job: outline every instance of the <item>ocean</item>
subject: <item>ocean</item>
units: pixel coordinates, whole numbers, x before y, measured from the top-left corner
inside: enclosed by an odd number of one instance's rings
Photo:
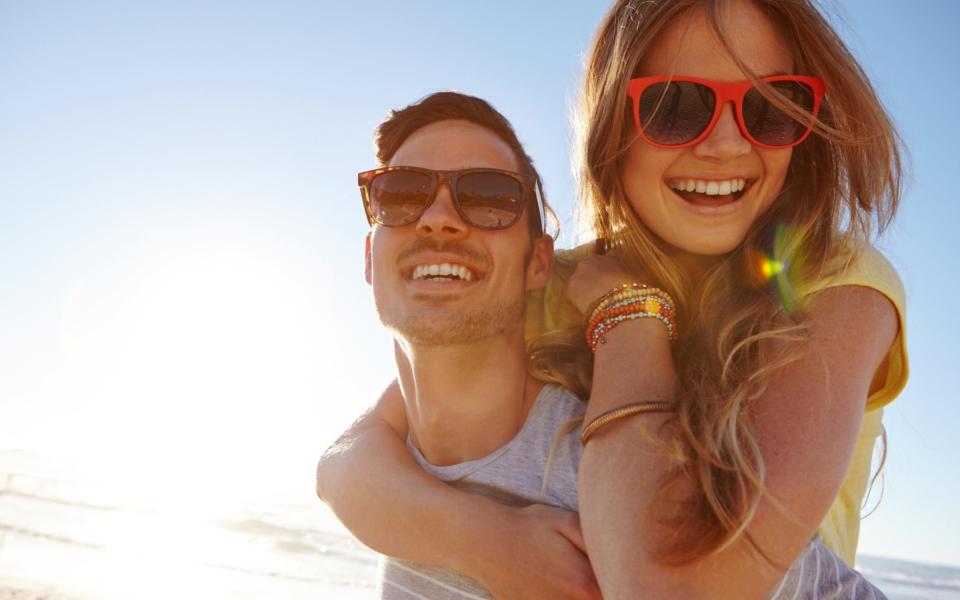
[[[922,563],[865,555],[857,555],[857,569],[888,596],[892,600],[960,600],[960,568],[950,566]]]
[[[147,600],[164,598],[243,599],[265,598],[349,600],[374,597],[377,555],[354,540],[323,505],[305,492],[304,497],[284,500],[244,499],[233,501],[205,502],[197,490],[184,489],[157,497],[133,494],[120,482],[107,483],[85,479],[47,459],[20,451],[0,451],[0,600]],[[863,555],[858,558],[858,568],[891,599],[960,600],[960,569]]]
[[[179,598],[190,599],[362,599],[374,597],[377,555],[354,540],[319,500],[311,496],[308,475],[303,498],[290,500],[251,499],[207,501],[203,488],[169,490],[162,494],[143,494],[119,481],[109,483],[81,476],[57,461],[20,451],[0,451],[0,600],[143,600]]]

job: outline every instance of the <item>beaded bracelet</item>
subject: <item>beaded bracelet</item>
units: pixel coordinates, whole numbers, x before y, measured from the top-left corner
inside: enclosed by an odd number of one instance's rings
[[[667,329],[672,342],[676,336],[675,325],[672,312],[667,309],[655,298],[646,298],[646,299],[621,306],[602,312],[591,321],[585,333],[588,344],[594,350],[597,343],[605,343],[605,334],[621,322],[641,318],[655,318],[661,321]]]
[[[590,315],[599,310],[602,310],[611,304],[620,301],[643,295],[660,295],[665,298],[671,309],[673,308],[673,300],[666,292],[658,288],[650,287],[642,283],[635,282],[622,284],[608,291],[591,305],[585,314]]]
[[[585,333],[586,340],[591,349],[595,351],[597,343],[606,343],[606,334],[618,324],[624,321],[640,318],[655,318],[663,323],[667,329],[668,335],[671,341],[675,341],[677,337],[677,331],[672,313],[655,299],[648,298],[641,301],[633,302],[628,305],[608,311],[602,311],[592,319]],[[655,308],[651,309],[651,300]]]
[[[668,336],[671,342],[675,341],[677,335],[675,326],[671,318],[662,314],[647,312],[643,310],[636,310],[631,312],[616,315],[602,320],[592,329],[586,334],[588,346],[595,352],[597,344],[606,343],[606,334],[619,324],[625,321],[643,318],[655,318],[663,323],[667,330]]]
[[[605,343],[607,333],[623,321],[641,318],[656,318],[666,326],[671,342],[676,341],[678,334],[675,320],[673,299],[664,290],[649,287],[641,283],[632,283],[619,286],[604,294],[595,304],[589,315],[585,328],[585,337],[588,345],[594,352],[598,343]]]
[[[659,293],[646,293],[634,297],[599,306],[592,314],[585,327],[586,331],[590,329],[603,319],[619,314],[642,311],[656,314],[661,313],[672,319],[674,315],[673,306],[668,297]]]
[[[581,435],[581,443],[585,446],[592,435],[599,429],[612,421],[629,416],[645,413],[655,413],[659,412],[664,413],[673,411],[674,403],[667,401],[653,401],[651,402],[642,402],[633,404],[606,412],[593,420],[583,428]]]

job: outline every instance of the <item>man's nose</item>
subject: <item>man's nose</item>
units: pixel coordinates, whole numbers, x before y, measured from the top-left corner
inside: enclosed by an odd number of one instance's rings
[[[450,184],[441,181],[435,197],[428,207],[426,207],[417,222],[417,235],[426,236],[462,237],[467,234],[469,226],[462,220],[454,204]]]
[[[721,109],[720,115],[712,130],[707,137],[693,147],[693,151],[696,156],[706,159],[711,159],[721,162],[747,154],[752,150],[752,143],[743,136],[737,121],[733,104],[729,101]]]

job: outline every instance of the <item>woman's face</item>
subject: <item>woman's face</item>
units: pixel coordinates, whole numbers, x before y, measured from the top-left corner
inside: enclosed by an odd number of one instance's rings
[[[696,145],[679,149],[659,148],[634,137],[621,164],[621,176],[627,198],[645,225],[670,246],[694,255],[718,255],[732,251],[743,241],[750,226],[770,207],[782,188],[792,152],[790,148],[773,150],[755,147],[743,137],[735,119],[733,104],[727,103],[711,133]],[[692,9],[674,20],[658,37],[638,67],[638,76],[671,75],[696,77],[723,82],[744,82],[747,78],[711,31],[702,10]],[[725,23],[731,45],[739,58],[759,76],[793,73],[793,56],[772,22],[751,2],[742,0],[730,4]],[[713,194],[675,190],[689,186],[691,181],[710,191],[724,191],[726,181],[735,189],[742,179],[745,186],[741,193]],[[631,122],[631,137],[636,135]]]

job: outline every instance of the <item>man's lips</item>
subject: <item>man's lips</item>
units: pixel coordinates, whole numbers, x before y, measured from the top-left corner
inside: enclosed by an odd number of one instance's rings
[[[418,252],[411,254],[407,253],[399,265],[403,278],[409,281],[477,282],[485,277],[487,270],[485,266],[489,262],[476,260],[479,253],[472,251],[469,256],[458,253]]]
[[[456,281],[464,281],[469,282],[474,279],[474,272],[468,267],[462,264],[455,262],[425,262],[412,267],[409,278],[414,281],[425,280]]]
[[[422,283],[458,283],[462,284],[475,283],[483,279],[491,268],[491,261],[488,254],[464,240],[437,240],[425,237],[414,240],[410,247],[400,253],[397,259],[398,267],[403,278],[408,281]]]

